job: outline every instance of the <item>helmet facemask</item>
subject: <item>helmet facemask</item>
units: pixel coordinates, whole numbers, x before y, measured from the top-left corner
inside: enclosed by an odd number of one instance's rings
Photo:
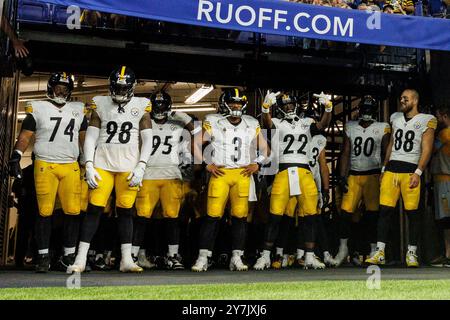
[[[71,95],[71,91],[69,87],[69,85],[63,84],[57,84],[48,91],[47,97],[52,101],[59,105],[64,105],[69,100]]]
[[[298,106],[296,100],[288,95],[284,95],[278,99],[277,103],[278,107],[278,111],[282,117],[282,119],[291,120],[298,120],[299,118],[298,114],[297,113]]]
[[[234,98],[233,100],[237,100],[239,99],[239,101],[234,101],[227,103],[228,102],[224,102],[224,105],[228,112],[228,116],[234,117],[237,118],[241,118],[244,113],[245,115],[247,104],[247,102],[240,98]],[[236,109],[231,107],[234,105],[239,105],[241,106],[240,109]]]
[[[118,82],[115,86],[111,86],[110,89],[111,97],[113,101],[119,104],[123,104],[129,102],[134,95],[134,92],[135,84],[128,84],[126,83],[122,84]]]

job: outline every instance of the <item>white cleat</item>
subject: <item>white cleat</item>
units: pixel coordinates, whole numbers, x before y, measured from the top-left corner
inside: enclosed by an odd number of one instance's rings
[[[345,246],[345,247],[340,246],[339,249],[339,250],[335,258],[334,259],[336,263],[336,267],[337,266],[343,265],[341,264],[345,262],[343,261],[347,261],[348,255],[349,254],[348,247]]]
[[[246,271],[248,270],[248,266],[243,263],[240,255],[233,255],[230,261],[230,263],[229,267],[230,271]]]
[[[148,260],[146,256],[144,255],[138,255],[138,258],[136,264],[144,269],[152,269],[156,267],[156,265]]]
[[[85,258],[80,258],[77,256],[74,263],[71,265],[67,267],[66,273],[69,274],[76,273],[80,273],[84,272],[86,267],[86,263],[87,259]]]
[[[132,261],[125,261],[121,260],[120,265],[120,272],[129,273],[138,273],[143,271],[143,268],[142,268]]]
[[[254,270],[259,270],[259,271],[267,269],[269,269],[271,265],[270,257],[264,256],[266,255],[261,255],[257,260],[254,266],[253,267]]]
[[[307,255],[305,260],[305,264],[304,269],[325,269],[325,264],[321,262],[317,256],[316,255],[312,255],[312,256]]]
[[[330,255],[325,255],[324,258],[324,262],[327,267],[336,267],[338,264],[336,260]]]
[[[191,268],[192,271],[197,272],[202,272],[207,271],[208,267],[208,258],[205,256],[199,256],[195,263]]]

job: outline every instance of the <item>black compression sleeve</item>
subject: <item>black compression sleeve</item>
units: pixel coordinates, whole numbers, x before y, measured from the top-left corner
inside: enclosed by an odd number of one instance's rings
[[[22,127],[20,128],[27,130],[35,132],[36,130],[36,122],[34,118],[31,114],[27,114],[25,118],[22,123]]]

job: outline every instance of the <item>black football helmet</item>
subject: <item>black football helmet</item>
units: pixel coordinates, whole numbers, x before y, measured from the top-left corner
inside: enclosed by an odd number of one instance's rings
[[[226,116],[239,117],[246,113],[246,109],[247,107],[248,101],[246,96],[242,94],[238,88],[228,88],[230,89],[225,89],[219,99],[219,113]],[[229,104],[236,104],[236,103],[241,105],[241,109],[232,109]]]
[[[359,116],[361,120],[368,121],[374,120],[377,118],[378,110],[378,106],[377,102],[372,96],[368,95],[362,98],[359,104]]]
[[[275,112],[276,117],[281,119],[292,120],[297,119],[299,118],[297,112],[299,103],[297,97],[294,96],[289,94],[282,94],[277,97]]]
[[[110,86],[110,92],[112,100],[118,104],[124,104],[129,102],[134,95],[134,91],[136,83],[136,77],[134,72],[130,67],[122,66],[112,71],[109,78]]]
[[[47,97],[51,100],[57,104],[61,105],[66,103],[70,98],[72,92],[74,88],[74,76],[65,72],[58,72],[52,74],[49,79],[47,85]]]
[[[165,92],[161,91],[162,92],[157,92],[152,94],[150,98],[151,104],[152,105],[151,118],[159,120],[166,119],[171,111],[172,105],[172,100],[170,96],[170,95]]]

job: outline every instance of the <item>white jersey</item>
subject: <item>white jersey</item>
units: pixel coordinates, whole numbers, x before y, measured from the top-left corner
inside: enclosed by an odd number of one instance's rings
[[[114,172],[128,172],[133,170],[139,161],[140,156],[139,145],[139,123],[145,113],[151,111],[150,99],[134,97],[127,104],[123,106],[125,112],[120,112],[117,104],[113,102],[110,96],[98,96],[93,98],[93,108],[97,113],[101,121],[101,127],[94,159],[94,167]]]
[[[34,151],[36,159],[53,163],[72,163],[77,161],[80,152],[79,143],[79,132],[84,120],[84,104],[80,102],[68,102],[62,108],[57,107],[49,101],[35,101],[29,103],[26,108],[26,112],[34,117],[36,124]]]
[[[176,179],[180,179],[182,178],[179,166],[181,162],[181,153],[185,152],[185,146],[190,138],[189,132],[183,129],[184,125],[180,122],[168,119],[164,124],[159,124],[152,120],[153,142],[153,149],[148,162],[146,171],[144,176],[144,180],[155,180]]]
[[[297,164],[309,164],[308,154],[307,156],[308,148],[308,143],[311,142],[312,136],[310,128],[314,121],[312,118],[305,117],[307,118],[301,118],[297,121],[288,122],[288,121],[275,118],[272,119],[273,126],[276,128],[272,141],[275,142],[274,150],[278,150],[278,156],[277,158],[280,164],[288,163]]]
[[[390,119],[392,127],[394,142],[392,146],[390,160],[402,161],[415,164],[417,165],[421,156],[422,148],[421,146],[423,133],[429,128],[437,129],[437,119],[432,115],[419,113],[407,122],[403,112],[397,112],[392,114]]]
[[[381,169],[382,163],[381,157],[382,139],[385,134],[390,132],[390,127],[388,123],[382,122],[374,122],[366,128],[360,126],[359,121],[349,121],[345,126],[345,132],[350,141],[350,168],[351,170],[360,172],[372,170]]]
[[[229,168],[237,168],[248,165],[256,159],[256,150],[252,150],[252,141],[256,138],[260,131],[260,125],[256,119],[247,115],[243,115],[240,123],[236,126],[230,123],[227,118],[219,114],[211,114],[206,116],[203,125],[204,129],[210,134],[211,139],[210,145],[204,150],[204,156],[207,163],[211,163]]]
[[[309,166],[312,173],[318,189],[319,193],[321,192],[321,188],[322,184],[320,170],[319,160],[319,156],[326,146],[327,140],[325,136],[321,135],[317,135],[313,137],[311,141],[308,145],[308,150]]]

